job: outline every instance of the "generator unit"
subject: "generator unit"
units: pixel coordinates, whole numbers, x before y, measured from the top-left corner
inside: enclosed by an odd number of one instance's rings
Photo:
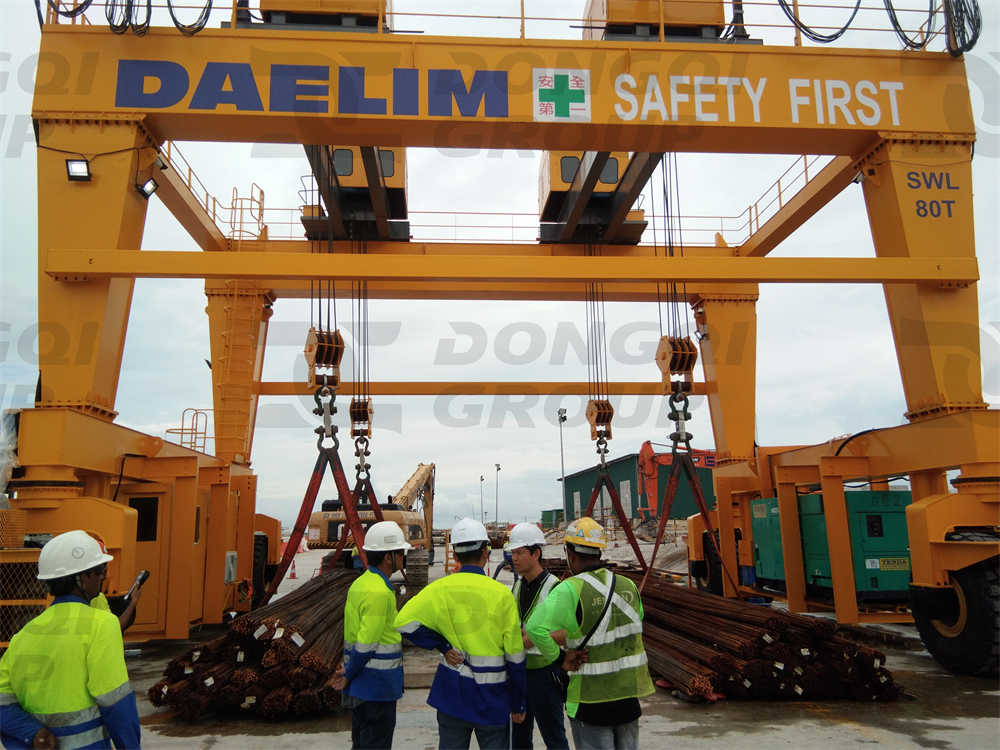
[[[910,574],[909,544],[905,511],[912,499],[909,491],[854,491],[846,493],[846,499],[855,585],[859,602],[904,602],[909,598]],[[822,494],[805,494],[798,497],[798,505],[807,594],[824,599],[832,598],[833,587],[827,531]],[[785,570],[777,498],[755,500],[751,504],[755,575],[759,585],[779,591],[785,589]]]

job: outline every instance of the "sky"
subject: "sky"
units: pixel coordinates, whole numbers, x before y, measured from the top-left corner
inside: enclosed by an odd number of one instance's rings
[[[560,458],[567,474],[592,466],[596,458],[583,412],[587,398],[377,397],[371,460],[374,486],[381,495],[394,493],[421,461],[437,464],[436,526],[451,526],[461,515],[480,516],[480,499],[490,520],[497,505],[503,521],[539,520],[541,509],[560,507]],[[760,285],[757,342],[757,442],[762,445],[810,444],[869,428],[902,424],[905,405],[884,299],[878,285]],[[587,380],[579,344],[586,328],[583,303],[371,301],[372,380]],[[3,22],[0,32],[0,408],[21,408],[31,403],[36,376],[36,233],[35,152],[29,117],[39,31],[30,0],[0,0]],[[141,279],[136,283],[116,406],[121,424],[160,436],[178,425],[185,407],[211,408],[208,325],[202,281]],[[532,236],[540,153],[474,150],[408,149],[408,198],[415,239],[458,235],[458,230],[425,225],[458,223],[455,217],[430,211],[483,211],[522,215],[476,219],[500,227],[479,232],[488,241]],[[1000,14],[985,2],[983,38],[966,60],[978,137],[973,165],[984,398],[993,404],[1000,402],[1000,290],[997,247],[1000,170]],[[297,513],[316,454],[310,399],[261,398],[252,458],[258,481],[258,510],[290,523]],[[299,146],[183,143],[179,146],[210,192],[227,202],[234,188],[245,197],[254,183],[261,187],[275,228],[292,217],[307,164]],[[758,198],[795,157],[678,155],[682,212],[687,216],[735,216]],[[873,257],[874,251],[860,186],[851,185],[771,254],[775,257]],[[610,380],[659,380],[652,355],[661,332],[655,303],[608,303]],[[264,365],[264,380],[304,380],[302,352],[310,313],[305,301],[277,300]],[[666,443],[671,427],[662,398],[618,398],[610,458],[637,452],[644,440]],[[394,28],[406,31],[492,36],[517,35],[517,21],[439,19],[425,16],[398,16]],[[197,250],[155,195],[149,203],[143,249]],[[395,2],[396,11],[516,14],[519,2]],[[751,34],[773,44],[791,44],[793,34],[777,9],[750,5],[746,11]],[[582,12],[583,0],[529,2],[527,15],[576,19]],[[527,36],[578,38],[578,21],[528,22]],[[713,448],[707,403],[693,398],[694,447]],[[836,46],[898,48],[890,33],[849,32]],[[818,25],[846,17],[843,11],[813,9],[806,20]],[[884,10],[859,14],[858,26],[887,27]],[[342,300],[337,313],[343,327],[350,316],[350,305]],[[639,204],[647,210],[662,198],[646,193]],[[154,9],[154,23],[169,23],[164,7]],[[561,436],[557,418],[560,407],[569,411]],[[332,480],[326,480],[319,499],[333,496]],[[229,12],[215,12],[212,26]],[[343,457],[350,474],[353,455]]]

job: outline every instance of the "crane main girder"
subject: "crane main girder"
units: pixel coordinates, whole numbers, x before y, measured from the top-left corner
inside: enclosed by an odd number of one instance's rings
[[[181,140],[370,145],[591,150],[858,154],[880,137],[918,133],[975,137],[964,64],[947,54],[709,44],[673,44],[342,34],[333,47],[328,34],[297,31],[235,29],[205,30],[192,38],[154,27],[145,37],[115,36],[98,27],[64,25],[44,28],[33,110],[35,119],[102,119],[138,115],[156,137]],[[44,67],[57,62],[60,69],[86,71],[88,85],[51,86]]]

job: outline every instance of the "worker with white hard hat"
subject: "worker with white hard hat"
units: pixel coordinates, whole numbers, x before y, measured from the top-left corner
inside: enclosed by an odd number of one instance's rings
[[[40,551],[37,578],[45,582],[54,598],[49,607],[15,634],[0,662],[0,738],[5,748],[112,748],[140,748],[141,736],[135,696],[126,669],[120,621],[112,613],[89,606],[100,591],[110,557],[99,542],[80,529],[54,536]]]
[[[427,702],[437,709],[440,748],[467,750],[474,732],[481,750],[501,750],[509,747],[511,722],[517,724],[524,720],[526,687],[524,646],[515,601],[509,589],[485,575],[484,568],[490,553],[489,539],[483,523],[467,518],[456,523],[451,532],[451,542],[461,567],[456,573],[432,582],[404,605],[396,619],[396,628],[417,646],[440,651],[442,655]]]
[[[642,714],[638,698],[654,693],[642,637],[643,610],[637,587],[628,577],[616,575],[607,569],[600,557],[607,541],[603,527],[590,517],[574,520],[567,528],[564,539],[569,567],[573,576],[558,584],[530,616],[526,628],[528,636],[546,658],[555,658],[561,651],[550,633],[565,630],[567,651],[562,664],[570,674],[566,702],[575,747],[638,750],[638,718]]]
[[[344,664],[337,670],[334,686],[343,692],[343,704],[352,709],[352,745],[355,750],[387,750],[391,748],[396,720],[396,703],[403,693],[402,647],[401,638],[394,625],[397,614],[395,591],[389,580],[393,572],[405,568],[405,551],[412,549],[399,525],[392,521],[381,521],[372,525],[365,534],[363,545],[369,566],[350,586],[345,606],[344,627]]]
[[[561,682],[565,677],[558,655],[546,658],[524,633],[523,640],[526,650],[527,682],[527,708],[525,721],[513,728],[513,748],[520,750],[533,749],[533,724],[537,723],[547,750],[569,750],[566,734]],[[542,566],[542,551],[546,541],[541,529],[533,523],[519,523],[511,530],[509,541],[514,569],[520,577],[515,579],[512,592],[517,603],[522,630],[534,609],[544,601],[558,582],[557,578]],[[565,633],[553,636],[565,646]]]

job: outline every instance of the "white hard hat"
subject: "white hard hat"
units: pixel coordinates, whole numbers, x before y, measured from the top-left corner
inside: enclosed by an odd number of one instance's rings
[[[489,538],[485,527],[482,523],[468,518],[463,518],[455,524],[451,532],[451,543],[458,552],[472,551],[483,542],[488,542]]]
[[[38,580],[49,580],[77,574],[111,561],[113,557],[105,553],[104,546],[82,530],[74,530],[55,536],[42,548],[38,562]]]
[[[412,546],[406,541],[401,527],[395,521],[381,521],[372,525],[365,534],[363,547],[364,551],[382,552],[411,550]]]
[[[544,534],[535,524],[523,522],[514,526],[510,533],[510,537],[509,542],[511,550],[531,546],[544,546],[546,542]]]

